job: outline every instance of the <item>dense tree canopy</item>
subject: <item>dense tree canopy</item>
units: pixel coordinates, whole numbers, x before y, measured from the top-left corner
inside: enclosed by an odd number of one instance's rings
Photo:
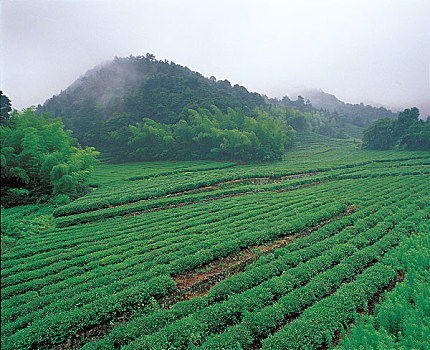
[[[396,140],[393,135],[394,129],[393,121],[387,118],[379,119],[370,125],[363,133],[363,147],[370,149],[384,150],[389,149],[394,146]]]
[[[342,115],[336,115],[319,111],[312,107],[312,105],[308,103],[305,113],[298,108],[286,107],[283,102],[276,104],[272,104],[265,107],[260,107],[259,110],[264,113],[267,117],[276,119],[278,121],[291,127],[296,131],[301,132],[310,131],[333,138],[348,138],[348,130],[346,124],[346,118]],[[302,99],[298,99],[298,105],[307,104]]]
[[[0,116],[1,124],[3,124],[7,122],[9,120],[11,111],[12,111],[11,102],[9,98],[5,95],[4,96],[3,91],[0,90]]]
[[[176,124],[181,118],[181,113],[189,109],[208,108],[214,105],[226,112],[228,108],[240,108],[248,111],[264,103],[263,97],[256,93],[250,93],[245,88],[238,85],[233,86],[226,80],[221,81],[205,78],[200,74],[180,65],[166,61],[158,61],[152,54],[144,56],[131,56],[127,58],[115,58],[112,62],[99,66],[88,72],[60,94],[46,101],[44,105],[38,107],[38,113],[47,112],[56,117],[61,117],[67,128],[73,131],[75,137],[84,145],[98,146],[104,148],[104,136],[101,131],[112,127],[112,118],[116,119],[118,114],[127,115],[126,125],[134,125],[145,117],[164,124]]]
[[[117,161],[132,160],[185,159],[235,159],[252,160],[275,159],[280,157],[280,151],[289,145],[295,130],[301,132],[311,131],[325,136],[337,138],[360,137],[363,128],[356,125],[364,125],[378,116],[392,116],[392,112],[358,104],[351,115],[340,113],[336,110],[316,109],[310,101],[300,96],[294,101],[285,96],[282,100],[268,98],[257,93],[250,93],[244,87],[237,85],[232,86],[228,80],[218,80],[214,77],[209,78],[173,62],[157,60],[151,53],[144,56],[118,58],[96,67],[75,81],[72,85],[37,108],[36,114],[47,112],[53,116],[62,118],[66,128],[72,130],[74,135],[82,145],[93,146],[100,150],[110,152]],[[362,124],[354,122],[354,118],[359,118],[360,112],[366,120]],[[414,142],[407,138],[402,144],[407,148]],[[336,99],[335,106],[345,106],[342,102]],[[241,116],[242,120],[237,120],[235,113]]]
[[[36,116],[33,109],[29,108],[20,113],[15,110],[7,124],[1,126],[1,177],[2,183],[1,190],[2,204],[8,206],[30,202],[36,198],[48,198],[53,195],[63,195],[73,197],[85,191],[86,187],[86,179],[92,166],[97,162],[96,158],[97,154],[92,147],[83,149],[78,145],[77,141],[70,136],[71,132],[64,130],[64,126],[60,119],[52,119],[44,115]]]
[[[111,140],[109,151],[119,160],[148,160],[171,159],[225,159],[248,160],[273,160],[281,157],[286,147],[291,145],[294,135],[293,129],[278,122],[263,113],[255,111],[252,117],[247,115],[240,109],[229,109],[224,113],[217,106],[212,106],[208,109],[189,109],[181,115],[181,119],[173,124],[161,123],[145,117],[135,125],[122,126],[107,133],[107,139]],[[119,114],[116,120],[120,121],[124,116]]]
[[[419,110],[415,107],[407,109],[400,113],[397,119],[393,119],[383,118],[376,121],[363,131],[363,147],[369,149],[382,150],[397,147],[409,150],[430,150],[430,122],[429,117],[426,122],[419,120]]]
[[[94,68],[78,79],[69,87],[58,95],[49,99],[37,109],[37,113],[47,112],[56,117],[61,117],[66,127],[71,130],[81,144],[94,146],[100,149],[108,149],[110,145],[125,137],[124,133],[129,125],[135,126],[145,118],[167,125],[175,125],[187,115],[188,110],[211,109],[214,105],[226,114],[228,108],[243,110],[245,114],[252,115],[254,108],[275,106],[288,108],[283,117],[294,129],[303,131],[308,130],[330,137],[342,138],[359,135],[362,128],[355,125],[365,126],[377,117],[394,116],[394,114],[384,109],[361,105],[339,110],[317,109],[307,100],[300,96],[294,101],[285,96],[282,100],[270,99],[257,93],[252,93],[242,86],[236,85],[232,86],[228,80],[218,80],[214,77],[209,78],[173,62],[156,60],[154,55],[148,54],[144,56],[119,58]],[[336,99],[336,106],[347,106],[342,102]],[[110,132],[113,139],[106,136]]]

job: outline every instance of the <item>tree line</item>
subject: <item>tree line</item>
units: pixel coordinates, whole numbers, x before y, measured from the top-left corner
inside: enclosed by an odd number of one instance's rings
[[[21,113],[14,110],[2,108],[1,123],[0,127],[1,135],[1,203],[5,206],[21,205],[37,201],[47,201],[55,196],[57,200],[66,201],[83,194],[87,189],[87,178],[92,168],[97,162],[97,152],[91,147],[84,148],[80,147],[76,139],[71,137],[71,131],[66,131],[62,122],[59,118],[53,119],[46,115],[36,116],[33,108],[24,109]],[[10,100],[2,94],[2,105],[10,106]]]
[[[286,148],[291,147],[296,132],[292,128],[279,122],[261,111],[257,110],[248,115],[241,109],[227,108],[226,112],[213,105],[209,108],[188,109],[180,114],[180,118],[176,123],[172,124],[157,122],[146,117],[134,125],[127,125],[107,131],[104,135],[106,139],[103,143],[116,160],[140,161],[147,160],[185,160],[200,159],[258,161],[275,160],[281,158]],[[129,119],[129,117],[121,114],[115,117]]]
[[[425,122],[419,119],[420,111],[415,107],[407,109],[400,113],[396,119],[382,118],[377,120],[364,130],[363,135],[363,147],[368,149],[381,150],[396,148],[408,150],[430,150],[430,117]]]

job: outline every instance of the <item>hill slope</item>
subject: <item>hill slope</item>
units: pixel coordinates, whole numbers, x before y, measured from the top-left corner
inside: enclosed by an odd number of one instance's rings
[[[337,113],[342,114],[355,125],[363,127],[367,126],[373,121],[380,118],[389,118],[393,119],[397,117],[397,114],[383,107],[376,107],[368,105],[364,105],[363,103],[357,104],[346,103],[340,100],[334,95],[330,94],[318,89],[308,89],[300,93],[304,99],[308,99],[315,108],[322,109],[331,113]]]
[[[389,110],[369,106],[345,104],[334,96],[315,90],[311,102],[301,97],[294,101],[285,96],[282,100],[270,99],[257,93],[250,93],[244,87],[237,85],[232,86],[227,80],[218,81],[213,77],[209,78],[173,62],[156,60],[152,54],[144,56],[118,58],[95,67],[79,78],[65,90],[49,99],[37,109],[37,113],[48,112],[54,117],[61,117],[66,127],[71,130],[81,144],[93,146],[113,154],[116,161],[176,159],[226,159],[247,160],[279,159],[283,150],[291,144],[292,128],[298,131],[310,131],[336,138],[361,137],[362,128],[378,118],[396,116]]]
[[[134,124],[146,117],[162,123],[173,124],[180,120],[181,112],[189,108],[209,108],[212,104],[224,111],[229,107],[234,108],[251,109],[264,103],[263,97],[256,93],[250,93],[245,88],[238,85],[232,86],[227,80],[219,81],[212,77],[209,79],[187,68],[169,61],[157,61],[151,54],[144,56],[131,56],[127,58],[116,58],[112,61],[97,66],[78,79],[70,86],[59,94],[47,100],[44,105],[38,107],[38,113],[47,112],[56,117],[61,117],[67,128],[73,130],[75,137],[84,145],[98,146],[101,142],[101,133],[115,130],[122,126]]]

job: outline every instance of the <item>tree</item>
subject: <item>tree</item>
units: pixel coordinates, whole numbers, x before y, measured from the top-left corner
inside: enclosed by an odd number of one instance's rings
[[[406,109],[402,112],[399,113],[397,120],[400,125],[407,125],[409,126],[418,120],[420,113],[417,107],[413,107],[410,109]]]
[[[11,118],[12,122],[1,126],[1,152],[2,204],[9,206],[34,201],[43,197],[47,198],[54,195],[65,195],[71,197],[76,197],[85,192],[87,185],[86,180],[92,167],[97,162],[96,157],[98,153],[92,148],[81,149],[76,140],[71,137],[71,131],[64,131],[64,126],[60,119],[51,119],[46,115],[36,116],[32,107],[21,112],[14,111]]]
[[[363,135],[363,147],[368,149],[383,150],[393,147],[396,141],[394,137],[394,128],[393,121],[388,118],[383,118],[375,121],[369,127],[364,130]]]
[[[430,121],[428,118],[426,123],[417,119],[413,124],[410,125],[405,134],[401,138],[399,143],[399,147],[408,150],[425,150],[430,151]]]
[[[150,53],[146,53],[145,57],[146,57],[147,60],[154,61],[155,59],[155,55]]]
[[[288,120],[288,124],[292,126],[295,130],[300,132],[309,130],[310,129],[310,125],[307,119],[304,114],[297,110],[291,110],[289,119]]]
[[[0,90],[0,112],[1,124],[3,124],[7,122],[10,118],[10,114],[12,110],[11,106],[11,102],[9,98],[5,95],[4,95],[3,91]]]
[[[429,121],[425,122],[419,120],[419,112],[418,108],[415,107],[407,109],[400,113],[397,119],[392,120],[387,118],[379,119],[366,128],[363,133],[363,147],[365,148],[381,150],[382,149],[388,149],[395,146],[401,148],[411,150],[430,150],[430,130]]]
[[[138,160],[185,159],[272,160],[281,158],[286,147],[291,145],[294,134],[293,128],[283,126],[264,111],[254,110],[255,117],[248,116],[240,109],[227,108],[227,112],[223,113],[218,107],[212,105],[210,109],[189,109],[181,115],[181,119],[175,124],[158,123],[151,119],[145,118],[134,126],[128,126],[129,134],[124,134],[125,138],[116,142],[128,145],[128,155],[121,159]]]
[[[396,119],[393,125],[394,127],[393,133],[395,134],[393,136],[397,141],[401,139],[410,126],[411,126],[416,122],[417,122],[419,118],[419,113],[420,115],[418,108],[414,107],[410,109],[405,109],[404,111],[399,113],[397,120]]]

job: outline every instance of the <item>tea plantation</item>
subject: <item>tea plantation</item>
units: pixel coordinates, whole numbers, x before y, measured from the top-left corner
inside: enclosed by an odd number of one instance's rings
[[[1,349],[324,349],[337,346],[341,349],[377,349],[430,349],[429,281],[430,253],[430,152],[360,150],[353,141],[325,139],[308,136],[281,161],[261,164],[203,161],[152,162],[98,165],[90,181],[92,189],[90,193],[53,211],[42,209],[43,221],[35,207],[25,206],[2,210],[2,221],[13,223],[42,220],[10,246],[2,246],[1,267]]]

